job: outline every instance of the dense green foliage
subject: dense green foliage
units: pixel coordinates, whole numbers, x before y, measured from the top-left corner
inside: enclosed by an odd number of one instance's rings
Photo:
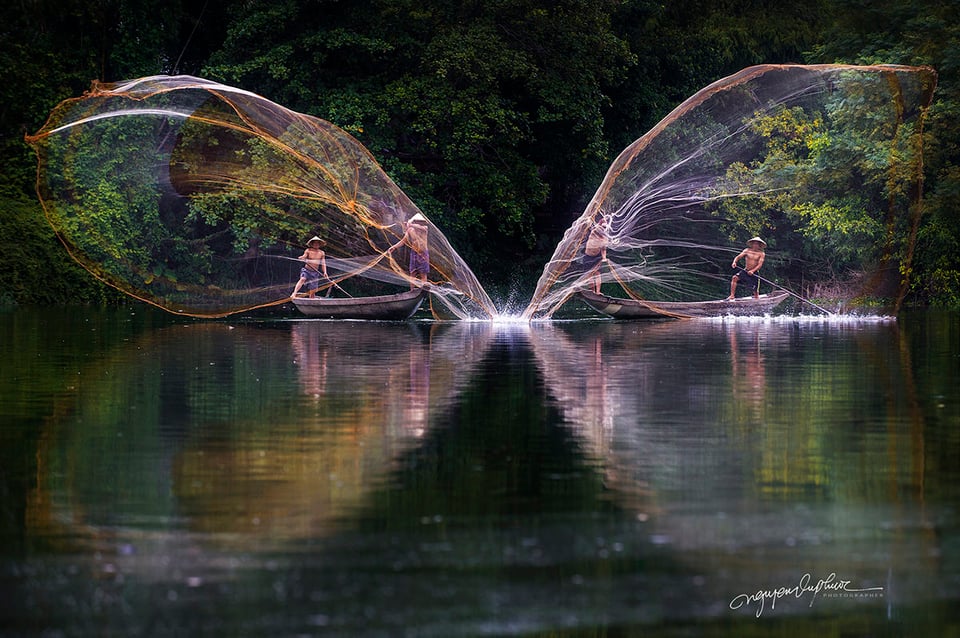
[[[648,0],[459,2],[451,0],[374,0],[362,4],[331,0],[174,0],[108,0],[94,5],[76,0],[38,0],[2,7],[4,36],[0,41],[5,96],[0,115],[0,207],[4,261],[0,274],[0,299],[45,301],[62,297],[48,286],[49,271],[74,272],[74,267],[47,229],[33,191],[35,161],[22,136],[38,129],[57,102],[85,91],[91,79],[114,80],[163,73],[189,73],[243,87],[290,108],[325,118],[357,136],[401,187],[445,233],[495,297],[530,287],[565,229],[584,208],[614,156],[687,97],[716,80],[754,63],[827,62],[926,64],[939,70],[939,90],[927,124],[925,203],[911,280],[914,301],[960,305],[960,148],[958,69],[960,65],[960,25],[952,2],[827,0],[781,5],[764,1],[690,0],[659,4]],[[858,201],[821,202],[816,209],[794,211],[808,232],[826,232],[834,245],[850,245],[844,238],[879,232]],[[79,274],[79,297],[100,298],[104,293],[94,281]]]
[[[960,307],[960,124],[960,24],[955,3],[948,0],[913,2],[846,0],[834,0],[831,20],[825,24],[827,28],[814,50],[814,59],[865,64],[880,62],[933,66],[939,73],[938,90],[927,122],[923,222],[919,231],[912,281],[914,298],[937,305]]]
[[[822,111],[808,111],[801,107],[788,108],[755,121],[752,129],[766,144],[765,152],[748,166],[736,161],[728,167],[723,191],[753,194],[719,200],[717,207],[729,221],[729,240],[734,243],[745,229],[764,236],[778,236],[777,253],[787,254],[796,264],[788,270],[819,281],[822,288],[850,278],[865,264],[877,264],[890,275],[887,289],[878,283],[871,288],[893,295],[902,275],[891,266],[895,263],[907,263],[912,216],[902,213],[911,210],[916,200],[915,185],[920,161],[917,121],[903,123],[903,113],[889,104],[890,98],[881,88],[888,80],[877,76],[867,83],[861,78],[847,80],[848,88],[829,100]],[[868,85],[880,85],[876,91]]]

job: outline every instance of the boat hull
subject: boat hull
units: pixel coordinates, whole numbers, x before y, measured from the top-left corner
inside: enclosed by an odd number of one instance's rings
[[[299,297],[291,300],[301,313],[311,318],[377,320],[405,320],[412,316],[419,308],[427,294],[423,289],[418,289],[407,292],[391,295],[340,298],[328,297]]]
[[[698,302],[659,302],[617,298],[588,291],[581,291],[577,294],[588,306],[601,313],[619,319],[651,319],[762,315],[770,311],[786,299],[790,294],[783,291],[762,295],[757,299],[750,297],[743,297],[732,300],[717,300]]]

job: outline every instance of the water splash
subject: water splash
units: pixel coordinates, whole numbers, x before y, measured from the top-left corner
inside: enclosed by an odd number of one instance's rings
[[[409,273],[404,242],[405,223],[421,213],[357,140],[328,122],[284,108],[250,92],[188,76],[156,76],[112,84],[95,83],[85,96],[60,103],[40,132],[26,138],[39,155],[38,191],[49,221],[72,255],[98,278],[133,296],[173,312],[214,317],[285,302],[297,277],[304,243],[311,234],[323,237],[329,278],[321,282],[321,294],[375,295],[421,284]],[[617,157],[583,215],[570,227],[546,266],[521,319],[550,318],[571,296],[590,285],[616,286],[631,298],[666,301],[716,299],[730,277],[729,261],[748,237],[762,233],[772,251],[764,274],[779,266],[810,281],[843,279],[859,296],[898,287],[902,298],[921,209],[923,116],[937,82],[933,69],[901,66],[765,65],[746,69],[698,92]],[[479,282],[436,226],[428,221],[430,286],[435,318],[494,318],[499,313]],[[777,250],[797,257],[801,264],[777,262]]]
[[[286,302],[299,275],[301,254],[308,238],[318,234],[324,241],[329,278],[321,282],[321,292],[358,295],[391,293],[420,283],[408,272],[403,224],[420,212],[357,140],[328,122],[289,110],[248,91],[188,76],[155,76],[111,84],[94,83],[89,93],[58,105],[41,131],[26,138],[39,155],[38,190],[47,218],[74,258],[100,279],[130,295],[173,312],[210,317]],[[452,316],[493,316],[497,311],[475,276],[435,225],[428,221],[431,292]]]
[[[922,122],[937,80],[933,69],[897,66],[795,65],[753,66],[702,89],[619,155],[581,217],[568,230],[542,273],[525,317],[551,316],[579,290],[591,287],[597,278],[631,298],[664,301],[704,300],[724,297],[731,273],[729,262],[751,236],[763,235],[772,250],[780,249],[805,259],[802,274],[807,278],[857,278],[858,294],[879,289],[891,275],[899,280],[894,254],[902,254],[908,266],[917,222],[922,171]],[[590,257],[590,237],[599,233],[606,239],[606,257]]]

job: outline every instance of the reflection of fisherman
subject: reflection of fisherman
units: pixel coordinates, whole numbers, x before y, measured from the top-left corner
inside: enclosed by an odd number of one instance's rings
[[[405,232],[402,238],[388,249],[388,253],[404,244],[410,248],[410,255],[408,268],[410,275],[419,280],[422,285],[426,284],[430,270],[428,243],[428,221],[421,213],[416,213],[404,224]],[[410,288],[413,289],[413,283]]]
[[[758,298],[760,280],[756,274],[764,263],[766,243],[757,236],[748,240],[748,247],[736,256],[732,263],[732,267],[738,269],[732,278],[729,300],[734,299],[737,286],[742,282],[752,290],[754,298]],[[743,269],[738,266],[738,262],[742,257],[745,261]]]
[[[314,297],[319,285],[321,273],[323,277],[329,279],[326,268],[325,253],[322,248],[326,243],[320,238],[314,235],[307,243],[307,247],[298,259],[306,262],[301,269],[300,277],[290,297],[296,297],[302,286],[306,288],[307,297]]]
[[[295,325],[291,331],[291,344],[298,370],[298,377],[301,389],[303,393],[315,399],[321,398],[326,392],[328,372],[328,344],[321,339],[322,333],[321,327],[313,323],[300,323]]]
[[[585,247],[582,262],[586,269],[586,273],[592,273],[594,292],[600,294],[602,281],[600,272],[602,262],[606,260],[606,254],[608,239],[609,217],[601,216],[598,220],[592,223],[590,232]]]
[[[732,393],[735,399],[739,401],[745,400],[753,410],[761,411],[766,387],[765,378],[765,368],[759,341],[759,333],[753,334],[753,341],[747,351],[742,357],[738,344],[738,337],[736,328],[732,328],[729,333],[729,339],[732,358]]]
[[[415,343],[409,349],[409,382],[408,391],[405,397],[405,405],[403,413],[403,426],[409,433],[419,437],[428,431],[430,412],[430,366],[431,362],[429,345]]]

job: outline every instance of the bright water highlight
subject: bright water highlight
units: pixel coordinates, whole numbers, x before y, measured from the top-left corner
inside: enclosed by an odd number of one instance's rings
[[[0,585],[5,635],[577,635],[744,636],[778,629],[790,635],[942,635],[958,629],[952,602],[960,595],[958,504],[960,500],[960,395],[956,381],[960,326],[956,315],[921,314],[867,318],[794,317],[671,322],[461,322],[193,321],[140,307],[118,311],[72,310],[67,317],[23,309],[0,315],[2,422],[0,429]]]

